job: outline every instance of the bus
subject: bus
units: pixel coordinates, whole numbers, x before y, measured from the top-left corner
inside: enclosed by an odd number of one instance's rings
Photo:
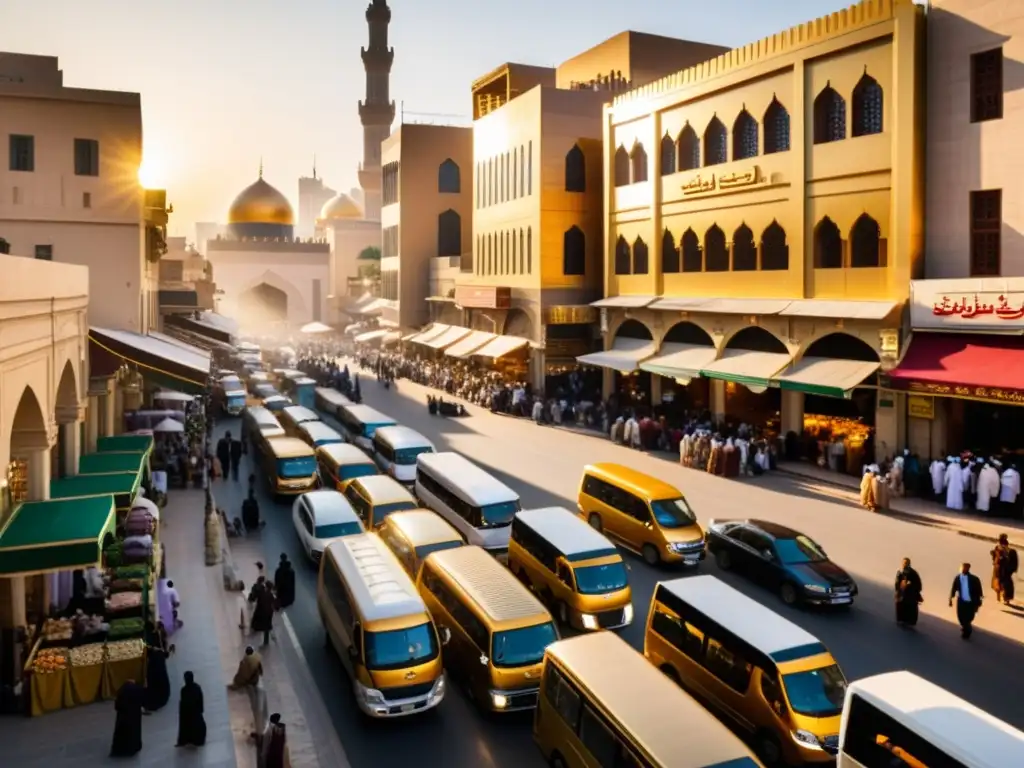
[[[343,428],[348,440],[371,455],[373,454],[373,445],[372,441],[377,428],[396,425],[396,420],[366,405],[349,405],[338,408],[337,418]]]
[[[964,768],[1006,768],[1024,765],[1024,733],[927,680],[907,671],[896,671],[873,676],[853,682],[847,688],[842,717],[837,768]]]
[[[561,640],[546,647],[540,695],[534,719],[534,737],[549,765],[564,768],[593,768],[612,766],[627,768],[755,768],[761,766],[744,744],[706,709],[657,670],[615,633],[596,632]]]

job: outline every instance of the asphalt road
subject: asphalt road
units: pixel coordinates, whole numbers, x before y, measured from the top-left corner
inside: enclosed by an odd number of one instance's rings
[[[990,544],[920,522],[869,514],[858,507],[851,494],[778,473],[755,479],[725,480],[591,436],[471,409],[471,416],[459,420],[430,416],[425,406],[425,389],[403,381],[388,392],[367,375],[361,377],[364,401],[432,439],[439,449],[462,452],[520,493],[524,507],[563,506],[573,509],[583,464],[601,461],[624,463],[681,487],[703,523],[712,518],[757,517],[790,525],[812,536],[859,581],[860,596],[852,612],[835,614],[786,608],[777,597],[730,574],[722,574],[709,559],[699,572],[712,573],[804,627],[828,645],[850,680],[899,668],[910,670],[931,680],[1018,727],[1024,728],[1024,709],[1017,686],[1006,684],[1024,665],[1024,612],[1002,608],[991,601],[983,607],[971,642],[961,641],[952,608],[947,607],[948,589],[961,561],[971,561],[987,587]],[[438,710],[425,716],[368,724],[355,707],[343,668],[326,646],[315,602],[316,573],[297,545],[288,504],[276,504],[260,482],[260,505],[267,525],[262,535],[269,570],[282,552],[288,553],[298,570],[296,604],[286,611],[351,764],[399,768],[413,760],[420,766],[474,765],[523,768],[544,765],[530,735],[530,716],[484,716],[471,707],[460,692],[452,687]],[[903,556],[911,557],[925,585],[921,622],[916,631],[901,631],[893,621],[892,580]],[[637,648],[642,648],[643,625],[654,583],[681,573],[655,569],[627,553],[637,619],[622,635]],[[233,516],[240,509],[242,484],[221,483],[216,498]],[[217,433],[239,426],[230,421],[219,423]]]

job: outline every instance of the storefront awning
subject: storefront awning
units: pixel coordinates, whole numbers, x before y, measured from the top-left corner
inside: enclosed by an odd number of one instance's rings
[[[198,394],[206,390],[211,364],[210,354],[197,349],[171,343],[152,336],[145,336],[129,331],[93,327],[89,329],[90,372],[93,377],[112,377],[125,361],[137,365],[143,376],[167,384],[172,388]]]
[[[428,328],[416,334],[409,340],[415,343],[425,343],[438,337],[446,331],[450,326],[440,323],[435,323]]]
[[[475,351],[496,338],[495,334],[483,331],[475,330],[461,340],[445,350],[445,355],[461,359],[471,356]]]
[[[401,337],[401,342],[406,342],[410,341],[423,332],[421,331],[414,331]]]
[[[381,343],[384,345],[388,345],[398,343],[402,338],[402,334],[398,331],[388,331],[384,337],[382,337]]]
[[[385,329],[377,329],[365,332],[358,335],[353,340],[358,343],[364,343],[379,340],[381,339],[389,333],[389,331]]]
[[[440,350],[452,345],[467,336],[471,333],[471,329],[459,326],[450,326],[444,333],[423,343],[432,348]]]
[[[774,353],[737,349],[727,349],[720,358],[701,370],[701,374],[706,377],[739,383],[749,387],[768,387],[772,378],[791,362],[791,355],[783,353]]]
[[[53,480],[50,485],[50,499],[87,497],[113,495],[118,509],[128,509],[137,494],[141,480],[137,473],[129,472],[116,472],[110,473],[79,475]]]
[[[726,298],[688,297],[659,299],[650,305],[649,309],[668,311],[680,311],[704,313],[758,315],[775,315],[781,313],[792,301],[784,299],[748,299]]]
[[[142,475],[144,468],[148,466],[148,454],[143,452],[119,452],[110,451],[83,455],[80,458],[78,470],[80,475],[127,472],[134,472]]]
[[[700,376],[701,370],[713,362],[717,356],[717,351],[713,346],[675,343],[668,342],[662,345],[656,356],[640,363],[639,368],[654,374],[677,379],[691,379]]]
[[[231,344],[233,340],[232,334],[222,327],[188,315],[169,315],[164,318],[164,322],[167,327],[173,326],[198,335],[203,336],[220,343]]]
[[[515,336],[499,335],[471,354],[477,356],[493,359],[498,359],[518,350],[530,344],[529,340],[525,338]]]
[[[383,309],[389,305],[384,299],[377,298],[353,309],[352,313],[364,316],[371,316],[376,314],[380,314]]]
[[[646,307],[656,300],[657,296],[615,296],[605,298],[591,303],[590,306],[598,308],[617,308],[634,309]]]
[[[848,398],[853,390],[878,370],[881,364],[877,361],[872,362],[818,357],[805,357],[772,378],[771,384],[785,390],[799,391],[808,394],[842,398]]]
[[[148,457],[154,447],[154,438],[149,435],[125,435],[101,437],[97,438],[97,452],[142,452]]]
[[[652,340],[618,337],[613,342],[611,349],[577,357],[577,362],[581,364],[612,369],[624,373],[631,373],[637,369],[641,361],[653,356],[657,350],[656,343]]]
[[[26,502],[17,507],[0,534],[0,577],[72,570],[94,566],[100,562],[102,541],[106,533],[113,530],[116,521],[114,496],[99,495],[89,498]]]
[[[782,316],[872,320],[881,320],[888,316],[897,306],[896,302],[884,301],[868,301],[805,299],[791,301],[787,307],[778,314]]]

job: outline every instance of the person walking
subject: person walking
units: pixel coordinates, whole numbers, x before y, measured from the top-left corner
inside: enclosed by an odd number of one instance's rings
[[[950,607],[956,598],[956,609],[958,621],[961,627],[961,637],[966,640],[970,638],[973,631],[973,622],[982,603],[983,597],[981,581],[978,577],[970,572],[970,563],[963,563],[960,571],[953,579],[950,595],[949,603]]]
[[[293,604],[295,600],[295,572],[290,561],[285,553],[281,553],[280,561],[274,575],[274,585],[277,595],[278,608],[285,608]]]
[[[897,625],[901,627],[912,627],[916,625],[919,617],[919,604],[924,601],[922,595],[923,587],[919,574],[911,565],[911,558],[904,558],[895,579],[895,608]]]
[[[142,750],[142,718],[145,699],[145,689],[130,678],[119,689],[115,702],[116,721],[110,752],[110,757],[132,757]]]
[[[1019,562],[1017,551],[1009,545],[1007,534],[1003,533],[999,537],[996,547],[990,552],[993,564],[992,587],[998,601],[1008,606],[1015,597],[1014,575],[1017,571]]]
[[[229,686],[232,690],[244,690],[249,698],[253,721],[253,730],[250,735],[254,739],[258,741],[267,719],[267,707],[266,694],[262,681],[263,671],[261,655],[251,646],[247,646],[232,682]]]
[[[225,480],[228,478],[230,469],[231,447],[232,438],[230,430],[218,442],[216,448],[216,456],[220,466],[220,471]]]
[[[179,720],[176,747],[191,746],[197,747],[205,744],[207,729],[204,716],[204,706],[202,689],[194,680],[193,672],[187,671],[183,674],[184,684],[180,692],[179,705]]]
[[[271,583],[267,582],[261,577],[261,581],[255,585],[249,597],[249,601],[254,604],[250,627],[253,632],[263,632],[263,646],[269,645],[270,637],[273,627],[273,617],[276,607],[276,597]]]
[[[231,474],[234,481],[238,483],[239,477],[239,471],[242,454],[242,444],[240,440],[235,438],[230,438],[229,450]],[[226,475],[226,467],[225,472]]]

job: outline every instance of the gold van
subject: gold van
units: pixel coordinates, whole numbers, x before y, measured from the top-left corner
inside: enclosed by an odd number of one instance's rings
[[[318,579],[317,603],[328,646],[335,649],[351,679],[356,702],[363,713],[374,718],[398,717],[424,711],[437,706],[444,698],[445,686],[440,639],[433,621],[414,584],[385,545],[373,534],[358,534],[331,541],[324,550]]]
[[[386,516],[377,531],[378,535],[395,555],[412,578],[416,579],[423,561],[430,553],[462,546],[465,543],[458,531],[433,511],[425,509],[418,509],[393,513]]]
[[[727,721],[751,737],[756,752],[767,765],[833,763],[838,750],[841,715],[848,681],[827,648],[814,635],[712,576],[700,576],[657,583],[652,597],[644,643],[644,653],[649,661]]]
[[[315,450],[321,486],[343,492],[349,483],[356,478],[380,474],[375,462],[356,446],[346,443],[330,443],[318,446]]]
[[[321,420],[318,414],[311,409],[298,405],[291,405],[280,409],[277,413],[277,417],[281,425],[285,430],[288,435],[298,437],[300,436],[298,428],[300,425],[308,422]]]
[[[537,701],[545,648],[558,639],[557,629],[549,612],[512,574],[484,549],[476,546],[466,546],[432,553],[423,563],[417,581],[420,592],[446,644],[444,659],[447,671],[461,680],[475,702],[485,709],[501,712],[535,708]]]
[[[262,457],[263,467],[275,495],[297,495],[315,489],[318,481],[317,466],[313,449],[300,439],[284,436],[266,439],[263,443]]]
[[[704,534],[692,510],[679,490],[656,478],[618,464],[603,463],[585,466],[578,496],[578,514],[594,528],[643,557],[648,564],[669,563],[682,563],[695,566],[706,557]]]
[[[626,566],[614,545],[604,536],[565,508],[541,508],[517,512],[512,523],[507,567],[542,599],[564,625],[584,630],[613,629],[629,625],[634,617]]]
[[[361,518],[367,530],[374,530],[379,527],[385,518],[391,513],[406,510],[416,509],[420,506],[415,497],[393,478],[383,475],[369,475],[354,479],[346,485],[344,494]]]

